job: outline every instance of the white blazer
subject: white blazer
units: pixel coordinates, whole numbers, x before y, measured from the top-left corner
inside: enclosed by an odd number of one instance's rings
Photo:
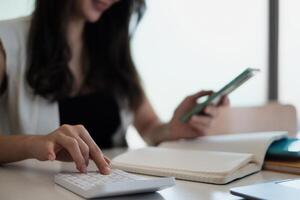
[[[0,39],[6,55],[6,71],[8,80],[8,84],[5,93],[0,96],[0,134],[28,134],[41,135],[49,133],[56,129],[60,126],[59,111],[57,102],[51,103],[46,99],[38,95],[34,95],[32,90],[27,83],[25,75],[27,66],[27,47],[28,35],[31,19],[31,17],[24,17],[10,20],[0,21]],[[124,145],[125,137],[125,133],[128,127],[132,122],[133,116],[126,105],[119,100],[120,108],[122,108],[120,112],[121,124],[114,137],[114,146],[120,146]]]

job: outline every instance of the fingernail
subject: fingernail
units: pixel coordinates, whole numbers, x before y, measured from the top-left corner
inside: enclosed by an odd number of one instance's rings
[[[55,160],[55,157],[51,154],[48,155],[48,160],[53,161]]]
[[[87,173],[87,168],[84,164],[82,167],[81,165],[80,171],[83,173]]]
[[[106,174],[110,174],[111,173],[111,169],[109,167],[105,167],[103,171],[105,175]]]

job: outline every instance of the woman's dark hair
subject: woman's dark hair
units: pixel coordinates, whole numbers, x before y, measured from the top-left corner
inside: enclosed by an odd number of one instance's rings
[[[145,8],[145,4],[144,0],[121,0],[106,11],[96,23],[87,23],[84,32],[84,49],[88,64],[85,79],[85,85],[94,90],[109,89],[113,94],[117,94],[128,102],[131,109],[136,109],[141,103],[143,96],[143,92],[138,74],[132,59],[130,44],[132,21],[134,15],[138,25]],[[29,55],[27,75],[27,80],[29,84],[33,89],[34,93],[42,96],[52,101],[56,101],[65,98],[70,95],[73,85],[74,79],[69,69],[68,64],[71,58],[70,48],[67,42],[66,29],[68,21],[74,9],[74,0],[37,0],[29,33],[28,49]]]

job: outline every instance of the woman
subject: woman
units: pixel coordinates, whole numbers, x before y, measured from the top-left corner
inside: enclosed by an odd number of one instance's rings
[[[140,21],[145,7],[143,0],[55,0],[47,1],[37,0],[35,10],[32,17],[6,21],[0,23],[0,84],[1,88],[0,105],[0,147],[0,164],[31,158],[42,160],[53,160],[74,161],[78,170],[85,173],[90,159],[94,160],[101,173],[106,174],[110,173],[109,161],[102,153],[99,147],[104,148],[124,145],[124,133],[131,122],[149,145],[156,145],[163,141],[184,138],[192,138],[205,134],[218,111],[218,107],[210,106],[206,108],[205,115],[195,116],[186,124],[180,123],[179,118],[194,106],[198,98],[211,93],[204,91],[187,97],[176,110],[170,122],[162,123],[156,115],[141,86],[138,74],[133,63],[130,51],[130,37],[134,30],[130,24],[133,14]],[[228,101],[225,97],[219,106],[226,105]]]

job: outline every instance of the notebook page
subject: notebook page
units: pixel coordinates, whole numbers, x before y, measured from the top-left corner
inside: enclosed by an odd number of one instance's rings
[[[287,132],[261,132],[259,133],[248,133],[227,135],[209,136],[200,137],[196,139],[186,140],[182,140],[171,142],[166,142],[161,144],[160,147],[169,148],[175,148],[191,150],[203,150],[214,151],[229,152],[246,153],[253,154],[255,161],[259,163],[262,167],[263,162],[267,149],[273,141],[280,139],[287,136]]]
[[[163,148],[148,147],[136,150],[130,151],[117,157],[113,159],[113,166],[121,166],[137,168],[142,168],[150,170],[153,169],[158,169],[164,171],[170,170],[174,172],[183,173],[197,173],[206,174],[207,176],[211,176],[215,175],[220,176],[225,176],[230,174],[236,171],[242,167],[250,163],[253,159],[253,155],[249,154],[231,153],[223,152],[203,151],[183,150]]]

